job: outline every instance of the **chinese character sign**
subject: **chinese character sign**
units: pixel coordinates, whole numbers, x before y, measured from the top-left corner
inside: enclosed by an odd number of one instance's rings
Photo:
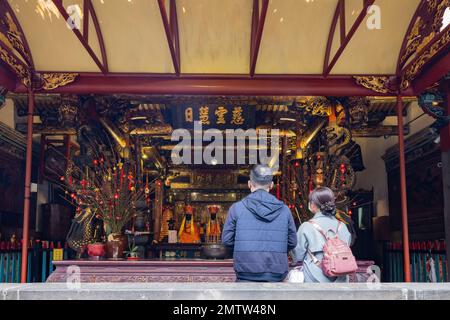
[[[173,106],[172,111],[172,124],[174,129],[183,128],[189,129],[193,127],[195,121],[200,122],[204,128],[231,129],[241,128],[243,129],[254,128],[255,124],[255,106],[232,104],[196,104],[194,105]]]

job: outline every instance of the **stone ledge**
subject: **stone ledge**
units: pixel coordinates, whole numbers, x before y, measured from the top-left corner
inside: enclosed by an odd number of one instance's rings
[[[257,283],[120,283],[92,283],[88,284],[82,283],[80,289],[70,289],[63,283],[37,284],[0,284],[3,300],[138,300],[422,300],[426,299],[437,300],[450,300],[450,283],[440,284],[434,284],[416,283],[412,284],[400,283],[384,283],[377,285],[372,285],[364,283],[336,284],[309,284],[269,283],[265,284]]]

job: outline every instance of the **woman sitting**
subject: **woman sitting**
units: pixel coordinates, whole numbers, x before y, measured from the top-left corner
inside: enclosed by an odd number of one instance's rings
[[[306,223],[303,223],[299,228],[297,235],[298,242],[297,246],[291,253],[294,262],[303,262],[304,282],[316,282],[320,283],[335,282],[348,282],[348,276],[330,277],[326,276],[323,272],[320,263],[323,257],[323,249],[326,239],[319,230],[325,231],[328,236],[337,237],[348,245],[350,245],[351,239],[351,235],[346,226],[335,217],[336,213],[335,196],[331,189],[324,187],[319,187],[312,191],[309,196],[309,210],[314,213],[314,217]]]

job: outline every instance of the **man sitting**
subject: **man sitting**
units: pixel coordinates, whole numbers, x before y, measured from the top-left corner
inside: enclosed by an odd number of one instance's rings
[[[248,184],[251,194],[231,206],[222,233],[222,243],[227,246],[234,247],[234,267],[238,281],[277,282],[283,281],[288,273],[288,252],[297,246],[296,229],[291,212],[285,204],[269,193],[270,189],[273,188],[273,172],[267,165],[257,165],[251,171]]]

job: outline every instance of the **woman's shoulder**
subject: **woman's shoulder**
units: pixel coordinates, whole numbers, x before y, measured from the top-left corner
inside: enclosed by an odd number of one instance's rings
[[[306,233],[310,232],[314,228],[311,222],[313,222],[312,219],[302,223],[299,227],[298,233],[299,232]]]

